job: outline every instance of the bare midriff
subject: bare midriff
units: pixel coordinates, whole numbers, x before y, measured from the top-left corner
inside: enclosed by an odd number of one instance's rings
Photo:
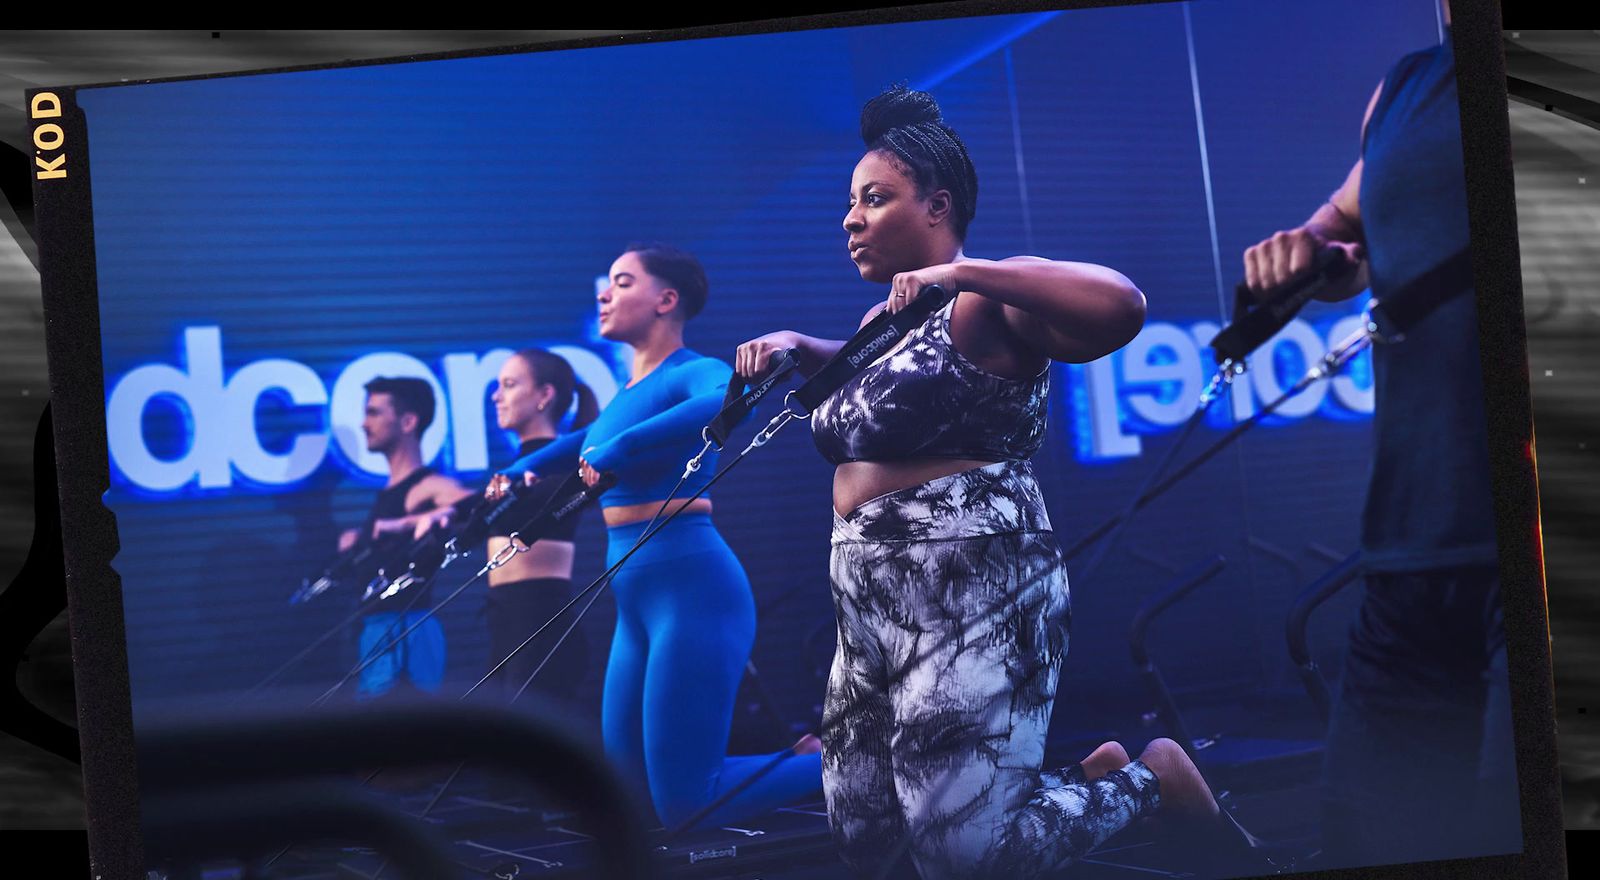
[[[864,461],[846,462],[836,467],[833,484],[833,504],[835,512],[842,516],[847,516],[869,500],[949,475],[993,464],[991,461],[941,458],[915,458],[899,461]]]
[[[616,527],[650,520],[662,507],[661,500],[603,508],[604,519],[608,527]],[[690,514],[699,513],[710,514],[713,505],[708,497],[684,501],[675,501],[660,515],[664,518],[681,510]]]
[[[512,582],[545,578],[571,579],[576,546],[571,541],[551,540],[539,540],[528,546],[528,550],[513,555],[501,566],[491,570],[488,575],[488,581],[491,588]],[[508,537],[489,537],[487,544],[488,558],[492,559],[505,548],[509,541]]]

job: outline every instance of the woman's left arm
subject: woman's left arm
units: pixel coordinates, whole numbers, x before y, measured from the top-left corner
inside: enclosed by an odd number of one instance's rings
[[[678,457],[685,461],[700,448],[702,430],[720,411],[732,371],[728,365],[717,359],[705,357],[669,368],[673,372],[665,378],[677,403],[619,432],[604,444],[584,451],[582,459],[598,471],[610,470],[625,462],[640,463]]]
[[[894,276],[889,307],[896,311],[930,283],[978,294],[1002,305],[1001,318],[1013,336],[1044,357],[1063,362],[1086,363],[1117,350],[1134,338],[1143,326],[1147,307],[1143,294],[1122,273],[1096,264],[1056,261],[1022,255],[1001,260],[968,259]]]

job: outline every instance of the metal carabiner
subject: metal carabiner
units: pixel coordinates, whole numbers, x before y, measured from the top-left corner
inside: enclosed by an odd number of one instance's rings
[[[1202,409],[1209,406],[1220,394],[1224,386],[1230,386],[1238,376],[1242,375],[1246,369],[1246,364],[1241,361],[1236,361],[1232,358],[1226,358],[1219,365],[1217,371],[1199,397],[1199,404]]]
[[[683,479],[696,472],[702,467],[704,458],[713,450],[715,443],[705,436],[706,431],[703,428],[702,435],[702,439],[706,442],[701,451],[687,462]]]
[[[508,537],[508,543],[486,563],[485,570],[491,571],[497,569],[505,564],[519,552],[527,546],[519,541],[519,532],[512,532]]]
[[[800,412],[792,408],[794,395],[798,389],[788,391],[784,398],[784,403],[783,410],[793,418],[805,420],[811,418],[813,413],[809,411]]]
[[[1365,328],[1367,337],[1371,342],[1379,344],[1392,344],[1403,342],[1406,338],[1403,332],[1396,333],[1392,336],[1386,336],[1379,332],[1379,326],[1373,318],[1373,310],[1380,306],[1379,300],[1375,298],[1368,300],[1362,312],[1361,319]]]
[[[760,431],[754,436],[746,450],[747,452],[763,446],[787,423],[799,417],[786,408],[777,415]]]

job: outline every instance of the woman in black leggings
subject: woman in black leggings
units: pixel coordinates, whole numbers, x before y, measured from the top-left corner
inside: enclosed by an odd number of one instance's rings
[[[490,637],[490,666],[500,663],[571,599],[576,518],[570,518],[554,533],[542,537],[489,573],[486,613]],[[574,431],[592,422],[599,412],[591,389],[577,382],[571,366],[562,357],[540,349],[528,349],[509,356],[499,371],[497,388],[492,397],[499,426],[518,434],[520,459],[556,439],[558,424],[576,399]],[[587,643],[582,630],[575,629],[536,677],[530,690],[565,701],[573,701],[589,662]],[[545,637],[517,654],[496,673],[508,698],[515,696],[544,657],[552,638]],[[538,513],[561,482],[558,478],[544,481],[547,491],[535,490],[524,504],[530,515]],[[489,536],[486,558],[494,558],[510,541],[506,534]]]

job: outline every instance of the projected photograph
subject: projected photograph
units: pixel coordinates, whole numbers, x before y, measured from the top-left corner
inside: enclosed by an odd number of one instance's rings
[[[43,246],[49,307],[97,315],[101,386],[52,348],[55,377],[88,376],[68,405],[103,406],[107,571],[77,595],[120,610],[146,867],[160,877],[1240,877],[1523,853],[1503,600],[1542,604],[1539,584],[1502,579],[1449,7],[1435,0],[1351,3],[1340,29],[1315,5],[1219,0],[863,24],[807,23],[251,74],[32,91],[30,123],[39,152],[40,218],[69,211],[45,191],[72,182],[74,225]]]

